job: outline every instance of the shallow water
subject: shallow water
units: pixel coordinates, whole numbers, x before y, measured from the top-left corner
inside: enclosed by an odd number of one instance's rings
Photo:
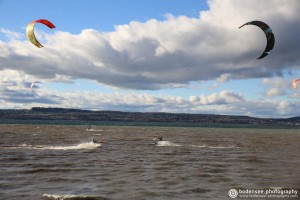
[[[0,199],[111,199],[115,200],[132,199],[181,199],[229,199],[228,192],[230,188],[261,189],[273,187],[299,188],[300,184],[300,135],[299,130],[269,129],[238,129],[204,128],[191,128],[96,126],[90,132],[86,126],[24,125],[0,125]],[[155,145],[153,139],[154,135],[162,135],[164,140]],[[102,142],[101,146],[90,142],[92,138]]]

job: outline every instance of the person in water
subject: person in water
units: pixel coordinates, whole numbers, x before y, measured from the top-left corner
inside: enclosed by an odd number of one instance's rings
[[[93,143],[98,143],[93,137],[92,140]]]
[[[162,136],[158,136],[155,140],[155,144],[158,144],[158,142],[163,140],[163,137]]]

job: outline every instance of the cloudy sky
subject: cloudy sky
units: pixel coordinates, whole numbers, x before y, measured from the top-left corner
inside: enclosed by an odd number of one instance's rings
[[[160,0],[63,0],[53,0],[43,4],[36,0],[0,0],[0,109],[16,108],[29,109],[34,106],[51,107],[61,107],[100,110],[119,110],[124,111],[229,114],[234,115],[245,115],[259,117],[291,117],[300,115],[300,87],[295,92],[292,87],[292,81],[300,76],[300,0],[294,0]],[[250,25],[239,29],[242,24],[253,20],[265,21],[272,29],[276,40],[274,49],[267,57],[257,60],[264,50],[266,43],[265,35],[258,27]],[[43,44],[45,48],[37,48],[29,42],[26,36],[26,25],[35,19],[47,19],[57,26],[53,30],[41,24],[35,24],[35,33],[38,40]],[[33,81],[39,81],[32,90],[30,86]]]

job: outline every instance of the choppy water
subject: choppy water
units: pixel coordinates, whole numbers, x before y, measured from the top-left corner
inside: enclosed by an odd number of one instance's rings
[[[300,184],[300,135],[299,130],[267,129],[231,129],[209,128],[122,127],[96,126],[89,131],[86,126],[10,125],[0,125],[0,199],[31,199],[110,199],[114,200],[133,199],[149,199],[153,200],[164,199],[229,199],[228,192],[230,188],[259,189],[274,187],[299,188]],[[164,140],[155,145],[152,139],[156,135],[162,135]],[[92,138],[104,142],[100,145],[89,142]]]

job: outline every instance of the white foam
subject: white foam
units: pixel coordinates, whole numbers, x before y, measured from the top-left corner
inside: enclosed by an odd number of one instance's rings
[[[57,150],[69,150],[86,149],[92,149],[101,147],[101,144],[99,143],[87,142],[89,143],[83,143],[73,146],[47,146],[49,147],[45,146],[44,145],[43,149],[48,149],[52,150],[50,149]]]
[[[201,148],[206,148],[206,145],[191,145],[192,147]]]
[[[208,148],[215,149],[227,149],[236,148],[238,147],[232,146],[208,146]]]
[[[67,194],[63,195],[49,194],[43,194],[43,198],[44,197],[57,200],[63,200],[79,198],[82,199],[86,198],[90,198],[93,196],[79,195],[75,195]]]
[[[86,129],[86,131],[99,132],[101,132],[105,130],[99,129],[93,129],[91,128],[89,129],[90,128]]]
[[[239,147],[233,146],[213,146],[199,145],[191,145],[192,147],[199,148],[203,148],[218,149],[226,149],[237,148]]]
[[[155,145],[160,146],[181,146],[183,145],[173,143],[168,141],[157,141],[157,144]]]
[[[100,143],[86,142],[87,143],[82,143],[77,145],[69,146],[54,146],[36,145],[29,145],[23,144],[19,146],[9,147],[6,148],[15,149],[30,149],[47,150],[70,150],[87,149],[93,149],[101,147],[101,145]]]

